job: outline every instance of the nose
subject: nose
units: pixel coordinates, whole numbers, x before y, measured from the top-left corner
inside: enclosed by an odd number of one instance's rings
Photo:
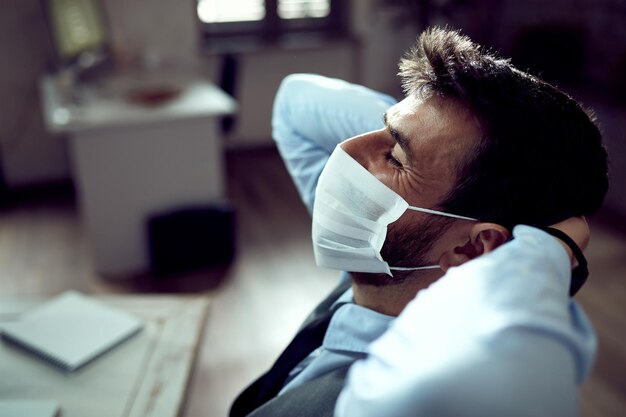
[[[387,140],[384,135],[385,129],[369,132],[352,138],[347,140],[340,145],[342,149],[366,169],[370,170],[379,156],[384,155],[389,145]]]

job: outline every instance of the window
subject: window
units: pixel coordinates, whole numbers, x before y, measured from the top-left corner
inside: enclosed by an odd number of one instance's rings
[[[197,10],[198,16],[201,21],[208,24],[214,24],[230,22],[237,22],[260,21],[264,19],[266,13],[264,0],[240,0],[236,1],[228,0],[199,0]]]
[[[330,12],[330,0],[278,0],[278,7],[277,11],[279,18],[284,19],[318,18],[324,18],[328,16]]]
[[[333,0],[198,0],[197,13],[205,39],[209,41],[219,41],[220,39],[245,36],[270,41],[276,40],[285,35],[295,33],[314,33],[335,36],[343,33],[343,26],[341,5],[346,1]]]

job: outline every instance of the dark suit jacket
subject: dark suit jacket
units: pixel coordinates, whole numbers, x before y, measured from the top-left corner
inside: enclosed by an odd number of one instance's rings
[[[302,384],[272,399],[261,406],[248,415],[248,417],[333,417],[335,405],[337,399],[344,385],[344,382],[350,366],[344,366],[315,379]]]
[[[349,366],[345,366],[334,370],[315,379],[294,388],[268,401],[264,404],[259,404],[255,410],[248,414],[249,417],[305,417],[332,416],[336,400],[343,386]],[[350,280],[346,280],[338,285],[327,298],[322,301],[307,318],[301,327],[306,327],[309,323],[323,315],[330,309],[332,305],[351,285]],[[233,409],[231,408],[231,417],[233,417]],[[238,397],[235,402],[240,401]]]

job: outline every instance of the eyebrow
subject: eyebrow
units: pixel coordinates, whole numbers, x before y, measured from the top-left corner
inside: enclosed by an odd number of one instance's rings
[[[387,115],[387,111],[383,115],[383,120],[384,124],[391,135],[398,144],[407,155],[411,156],[412,154],[411,150],[409,146],[409,139],[392,126],[390,124]]]

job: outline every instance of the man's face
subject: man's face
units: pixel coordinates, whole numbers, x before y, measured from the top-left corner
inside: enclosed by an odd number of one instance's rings
[[[421,100],[413,97],[408,97],[389,109],[385,116],[386,128],[361,135],[341,144],[342,148],[378,179],[401,196],[412,206],[435,209],[455,184],[458,168],[480,136],[479,125],[467,110],[457,102],[436,97]],[[440,256],[449,246],[455,226],[451,227],[433,243],[433,237],[439,235],[435,229],[438,221],[433,222],[433,215],[408,210],[395,222],[390,225],[386,241],[380,253],[391,266],[418,266],[439,263]],[[406,230],[416,231],[415,236],[406,237]]]

